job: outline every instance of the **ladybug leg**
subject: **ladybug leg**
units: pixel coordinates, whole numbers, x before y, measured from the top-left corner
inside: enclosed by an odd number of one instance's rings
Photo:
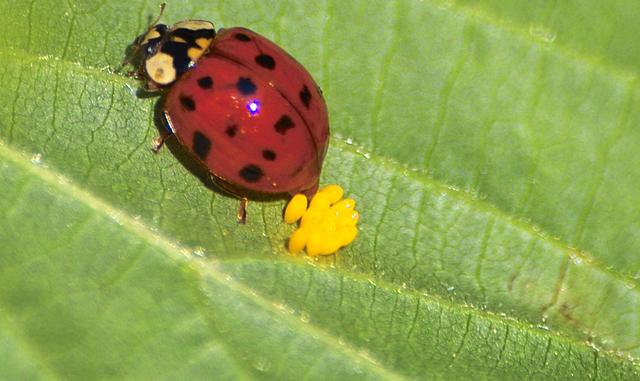
[[[237,215],[238,223],[242,224],[246,224],[247,214],[248,198],[240,195],[235,189],[225,182],[221,180],[213,174],[209,173],[210,180],[223,191],[229,195],[233,196],[239,199],[240,203],[237,211]]]
[[[248,200],[245,196],[240,199],[240,203],[237,214],[238,222],[241,224],[246,224]]]
[[[125,74],[128,78],[132,78],[136,80],[140,80],[144,79],[144,75],[143,77],[138,71],[129,71]],[[126,63],[122,65],[125,66],[126,64]]]
[[[159,93],[163,89],[151,81],[150,80],[145,83],[144,84],[144,91],[148,93]],[[144,75],[140,74],[141,78],[144,79],[145,79]]]
[[[164,144],[167,139],[174,135],[174,131],[175,131],[172,120],[166,110],[162,113],[162,123],[165,128],[158,137],[154,139],[154,146],[151,150],[157,154]]]
[[[160,135],[153,140],[153,146],[151,149],[153,152],[157,154],[163,146],[166,140],[172,136],[174,135],[169,133],[165,131],[163,131]]]
[[[238,198],[239,198],[239,204],[237,212],[237,217],[238,223],[242,224],[246,224],[247,216],[248,198],[241,196],[235,192],[232,188],[228,187],[225,183],[217,181],[218,185],[222,187],[223,190]]]

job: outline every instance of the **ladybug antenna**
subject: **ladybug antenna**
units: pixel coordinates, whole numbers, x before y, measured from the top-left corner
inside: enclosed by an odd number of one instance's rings
[[[151,29],[154,25],[158,24],[160,20],[163,15],[166,5],[166,3],[161,3],[160,6],[160,11],[158,15],[154,21],[150,24],[149,29]]]
[[[154,26],[158,24],[163,15],[164,11],[166,7],[166,3],[160,3],[160,11],[156,18],[150,23],[147,29],[147,32],[137,37],[132,46],[132,50],[124,59],[121,65],[121,68],[131,63],[135,56],[137,56],[141,46],[141,43],[144,38],[154,27]],[[133,72],[128,74],[130,76],[135,76]]]

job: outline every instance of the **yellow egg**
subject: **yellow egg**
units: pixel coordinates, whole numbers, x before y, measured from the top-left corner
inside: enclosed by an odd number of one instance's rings
[[[309,232],[307,229],[297,229],[291,236],[289,239],[288,248],[290,252],[294,254],[302,251],[307,243]]]
[[[308,238],[306,247],[307,249],[307,254],[310,256],[315,256],[320,254],[323,248],[325,237],[324,231],[318,229],[310,230],[309,238]]]
[[[355,207],[355,202],[353,199],[347,198],[349,199],[344,199],[331,206],[331,209],[342,214],[345,213],[350,213]]]
[[[322,211],[329,209],[330,205],[330,201],[329,196],[323,193],[316,193],[313,197],[310,204],[309,208],[312,209],[316,209]]]
[[[342,197],[344,193],[343,189],[340,186],[336,185],[328,185],[320,190],[320,193],[323,193],[327,195],[331,204],[334,204],[339,201]]]
[[[337,223],[338,227],[340,227],[355,226],[359,220],[360,216],[358,212],[354,210],[352,213],[348,214],[341,214],[339,219]]]
[[[299,220],[304,214],[307,209],[308,202],[306,197],[302,194],[296,194],[290,201],[285,210],[284,221],[289,224],[292,224]]]
[[[354,241],[358,234],[357,224],[361,215],[355,209],[356,203],[352,198],[342,199],[344,192],[339,185],[328,185],[322,189],[309,200],[302,194],[295,195],[286,207],[284,215],[285,222],[292,224],[299,221],[299,227],[290,237],[288,243],[288,250],[294,254],[306,249],[308,256],[327,255],[336,253],[340,248],[349,244]]]
[[[335,234],[335,232],[330,235],[330,236],[326,238],[323,244],[320,254],[324,255],[328,255],[333,254],[339,250],[341,246],[341,240],[339,236]]]
[[[341,242],[341,246],[345,246],[349,244],[354,241],[358,233],[358,229],[354,226],[349,226],[340,230],[339,233]]]
[[[337,226],[339,221],[341,221],[343,217],[342,217],[337,213],[333,210],[330,209],[325,211],[321,214],[321,218],[319,222],[320,225],[332,225],[335,227]]]
[[[323,212],[316,209],[308,209],[303,215],[301,220],[300,227],[306,227],[311,229],[318,224],[321,218]]]

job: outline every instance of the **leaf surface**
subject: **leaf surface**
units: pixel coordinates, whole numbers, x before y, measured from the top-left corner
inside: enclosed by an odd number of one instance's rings
[[[362,214],[360,238],[336,256],[315,261],[286,254],[285,242],[292,229],[281,221],[284,201],[250,203],[248,224],[240,227],[235,220],[236,201],[213,191],[204,180],[207,176],[174,142],[158,155],[150,154],[150,142],[157,133],[157,99],[136,97],[137,84],[119,66],[126,48],[157,12],[156,4],[141,2],[39,1],[0,5],[0,183],[4,192],[0,202],[0,366],[2,378],[63,379],[125,378],[132,379],[308,379],[489,379],[639,378],[638,280],[640,179],[637,80],[639,50],[633,37],[635,2],[620,2],[606,12],[576,12],[588,5],[506,5],[490,1],[216,2],[190,1],[167,7],[165,23],[187,18],[213,19],[220,26],[245,25],[275,40],[305,64],[318,80],[330,105],[333,135],[321,182],[343,184]]]

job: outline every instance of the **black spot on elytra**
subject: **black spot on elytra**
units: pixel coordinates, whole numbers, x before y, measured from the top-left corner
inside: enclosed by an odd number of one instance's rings
[[[263,158],[268,161],[273,161],[276,159],[276,155],[274,151],[270,150],[263,150],[262,153]]]
[[[307,86],[305,84],[299,94],[300,98],[300,99],[304,105],[307,109],[310,107],[310,102],[312,98],[312,96]]]
[[[185,110],[190,111],[195,111],[196,109],[196,104],[195,102],[191,96],[184,95],[180,95],[179,99],[182,106]]]
[[[197,81],[198,86],[202,89],[207,90],[212,88],[213,86],[213,79],[209,76],[206,76],[199,78]]]
[[[292,120],[289,116],[285,115],[284,115],[280,117],[280,119],[275,123],[274,128],[277,133],[284,135],[290,129],[295,127],[295,126]]]
[[[228,136],[232,138],[236,136],[238,126],[234,124],[235,125],[231,125],[226,128],[225,133]]]
[[[246,182],[253,183],[257,182],[261,179],[264,174],[262,170],[259,166],[253,164],[249,164],[240,170],[239,174]]]
[[[203,161],[205,160],[210,150],[211,146],[211,141],[205,135],[198,131],[196,131],[193,136],[192,147],[195,154]]]
[[[236,83],[236,87],[241,94],[247,96],[245,95],[250,95],[254,94],[256,90],[256,86],[250,78],[246,77],[240,77]]]
[[[272,56],[265,54],[261,54],[255,57],[255,62],[262,67],[268,69],[268,70],[272,70],[276,67],[276,63]]]
[[[243,42],[247,42],[251,40],[249,36],[243,33],[237,33],[233,36],[238,40]]]

